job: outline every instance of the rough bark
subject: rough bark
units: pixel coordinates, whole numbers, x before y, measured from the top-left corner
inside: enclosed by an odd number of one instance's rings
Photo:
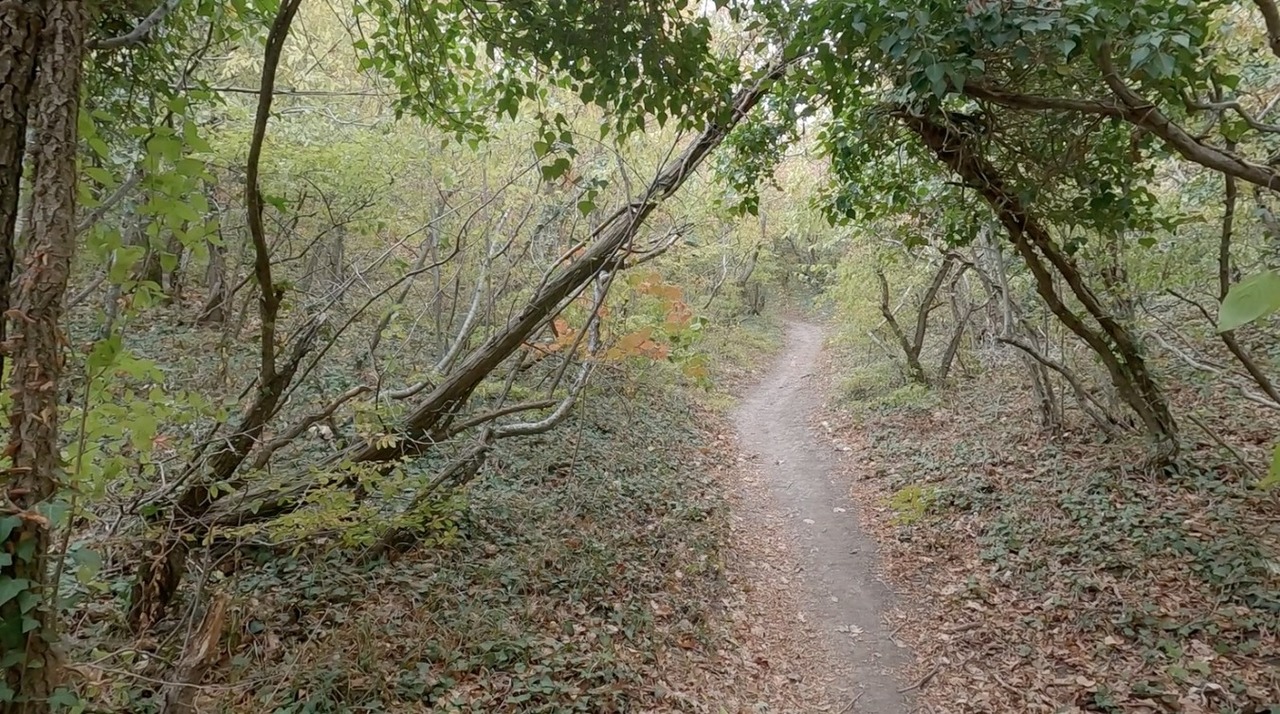
[[[15,234],[16,229],[32,88],[35,80],[37,42],[43,23],[43,0],[0,4],[0,342],[6,340],[6,320],[3,316],[10,308],[10,290],[15,258]],[[3,372],[5,354],[0,350],[0,373]]]
[[[75,244],[77,121],[86,18],[83,3],[68,0],[45,7],[45,29],[38,49],[32,120],[35,130],[30,230],[32,237],[14,295],[13,314],[10,437],[4,454],[12,461],[5,477],[5,504],[0,507],[0,523],[4,524],[0,553],[10,555],[0,567],[0,580],[25,583],[22,593],[0,604],[0,652],[23,652],[22,656],[4,668],[4,683],[17,693],[17,702],[3,704],[3,711],[48,712],[47,700],[61,676],[56,647],[56,622],[47,608],[50,525],[37,509],[57,493],[61,471],[58,400],[64,360],[61,322]]]
[[[194,699],[204,677],[217,661],[226,618],[226,612],[230,597],[224,593],[219,593],[209,605],[197,630],[184,646],[184,654],[176,670],[173,680],[164,685],[162,692],[163,701],[162,714],[198,714]]]

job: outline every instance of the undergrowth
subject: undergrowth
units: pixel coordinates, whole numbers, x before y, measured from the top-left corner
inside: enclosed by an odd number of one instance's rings
[[[1276,497],[1255,488],[1254,479],[1212,443],[1191,444],[1186,467],[1176,476],[1155,476],[1140,469],[1142,444],[1124,442],[1101,446],[1082,425],[1060,435],[1045,434],[1031,420],[1031,406],[995,374],[936,395],[936,411],[926,413],[905,404],[887,410],[882,396],[863,401],[852,428],[856,463],[874,463],[869,487],[888,508],[883,518],[869,511],[884,539],[888,566],[924,615],[915,644],[923,660],[947,670],[934,694],[961,712],[994,711],[1195,711],[1229,713],[1275,711],[1280,694],[1280,531],[1274,518]],[[1229,438],[1246,434],[1252,415],[1222,411],[1213,425]],[[943,665],[970,660],[1003,663],[1000,686],[986,673]],[[1262,449],[1248,440],[1236,439],[1238,449]]]
[[[712,648],[717,632],[715,604],[723,587],[720,553],[725,507],[705,472],[689,459],[700,440],[681,392],[654,383],[636,392],[618,380],[595,389],[565,429],[535,440],[503,444],[484,476],[462,495],[452,537],[436,547],[414,549],[391,562],[368,568],[353,566],[348,552],[305,552],[277,558],[236,582],[235,628],[227,645],[220,681],[202,699],[200,711],[329,714],[364,712],[621,712],[652,708],[680,710],[679,682],[665,682],[671,661]],[[133,711],[154,710],[148,690],[135,688],[115,705]]]
[[[722,551],[727,537],[725,504],[704,460],[705,435],[691,402],[728,403],[724,386],[744,378],[776,346],[777,320],[756,317],[731,328],[710,331],[703,349],[712,356],[714,387],[697,387],[672,366],[656,363],[624,371],[601,370],[565,425],[543,436],[499,442],[481,474],[465,488],[442,494],[430,507],[417,546],[386,561],[361,564],[349,536],[370,530],[368,523],[248,553],[200,569],[207,574],[191,600],[206,603],[216,590],[230,594],[225,637],[197,700],[198,711],[219,713],[338,714],[365,712],[556,712],[716,711],[700,697],[709,666],[728,643],[721,603],[727,601]],[[106,711],[160,712],[164,689],[145,675],[187,633],[177,630],[162,641],[87,653],[81,695]]]

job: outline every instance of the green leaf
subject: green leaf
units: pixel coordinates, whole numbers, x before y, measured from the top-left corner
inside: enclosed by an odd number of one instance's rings
[[[109,158],[110,151],[106,143],[100,138],[95,136],[87,138],[87,142],[91,149],[101,158]]]
[[[13,531],[20,527],[23,521],[21,517],[16,515],[10,515],[8,516],[0,517],[0,542],[7,541]]]
[[[1132,53],[1130,63],[1130,70],[1135,69],[1146,62],[1151,53],[1151,48],[1148,46],[1143,46],[1138,48]]]
[[[0,576],[0,606],[17,597],[22,593],[27,591],[31,584],[31,581],[27,579],[16,579],[5,576]]]
[[[1274,448],[1268,473],[1259,484],[1259,488],[1270,489],[1280,484],[1280,444],[1277,444]]]
[[[80,705],[81,701],[75,693],[65,687],[61,687],[57,689],[48,697],[47,702],[56,707],[71,708]]]
[[[541,172],[544,180],[549,181],[559,178],[565,174],[571,167],[570,161],[566,158],[561,157],[551,164],[541,167]]]
[[[116,184],[115,178],[110,172],[105,169],[100,167],[91,166],[84,168],[84,173],[95,181],[107,188],[114,188]]]
[[[183,126],[183,135],[184,141],[190,151],[200,153],[208,153],[212,151],[211,147],[205,139],[200,135],[198,125],[193,121],[188,119]]]
[[[1218,332],[1227,332],[1268,315],[1280,309],[1280,275],[1273,271],[1267,271],[1249,277],[1232,287],[1223,301],[1220,308]]]
[[[113,364],[122,351],[122,337],[117,333],[97,342],[93,346],[87,359],[87,366],[93,371],[103,370]]]
[[[103,562],[100,555],[95,551],[81,548],[71,553],[71,559],[77,565],[76,578],[82,584],[87,585],[102,568]]]

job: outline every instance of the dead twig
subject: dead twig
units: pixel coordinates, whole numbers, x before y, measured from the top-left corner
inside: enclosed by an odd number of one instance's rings
[[[839,714],[845,714],[851,711],[864,694],[866,690],[862,690],[843,708],[840,710]]]
[[[899,689],[898,693],[904,693],[923,688],[925,686],[937,675],[940,669],[936,667],[912,684],[906,687]]]
[[[1246,460],[1238,450],[1227,443],[1221,437],[1194,414],[1186,413],[1187,418],[1197,426],[1215,442],[1230,453],[1245,470],[1256,480],[1260,480],[1261,476]]]

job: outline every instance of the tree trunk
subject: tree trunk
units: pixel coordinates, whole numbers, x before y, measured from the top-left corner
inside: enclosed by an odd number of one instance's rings
[[[1233,283],[1232,256],[1232,247],[1234,223],[1238,192],[1235,179],[1226,174],[1224,190],[1224,215],[1220,234],[1218,260],[1219,302],[1224,301]],[[1270,378],[1235,337],[1234,331],[1220,332],[1220,338],[1224,344],[1268,397],[1280,404],[1280,393]],[[1234,144],[1228,142],[1228,148],[1234,148]]]
[[[886,277],[882,269],[878,265],[875,269],[875,273],[880,289],[880,307],[883,318],[888,325],[903,352],[907,366],[907,375],[910,381],[917,384],[927,385],[928,381],[924,370],[919,358],[919,352],[916,348],[914,340],[909,339],[896,319],[891,306],[889,288]]]
[[[181,303],[184,285],[184,275],[183,264],[186,251],[184,244],[173,234],[167,241],[164,255],[161,260],[162,268],[166,262],[171,266],[167,270],[168,275],[162,286],[165,290],[168,302]]]
[[[146,246],[146,251],[143,258],[136,267],[134,274],[134,280],[140,282],[149,282],[154,283],[157,289],[163,291],[164,285],[163,270],[161,260],[164,251],[158,245],[159,238],[148,235],[145,225],[142,225],[140,243]]]
[[[56,622],[48,607],[52,600],[47,572],[51,525],[38,509],[56,494],[61,474],[58,402],[63,363],[61,319],[76,240],[76,149],[81,68],[86,20],[85,8],[75,0],[51,3],[45,10],[45,28],[37,54],[39,72],[34,87],[33,120],[35,131],[31,218],[32,241],[25,252],[23,270],[17,282],[13,308],[16,314],[12,346],[10,437],[5,453],[13,462],[5,477],[6,505],[0,513],[0,552],[9,555],[0,565],[0,582],[21,584],[21,591],[0,603],[0,652],[23,654],[5,663],[3,684],[14,693],[1,710],[29,712],[49,711],[47,699],[57,685],[61,674],[56,648]]]
[[[32,85],[35,79],[37,40],[43,25],[43,1],[8,3],[0,5],[0,343],[6,339],[7,318],[2,317],[10,307],[10,284],[12,280],[15,257],[15,231],[17,226]],[[0,374],[3,373],[5,355],[0,350]]]
[[[276,322],[283,293],[273,283],[271,261],[262,224],[262,196],[258,179],[260,160],[273,98],[276,74],[284,44],[301,0],[286,0],[280,5],[267,39],[258,104],[246,167],[246,203],[250,230],[255,250],[255,274],[259,288],[260,358],[255,398],[242,414],[232,433],[219,441],[219,448],[207,457],[197,452],[184,477],[186,484],[170,516],[171,522],[164,533],[146,546],[131,593],[129,622],[137,631],[147,630],[162,618],[182,579],[189,545],[188,535],[215,501],[215,485],[235,488],[242,483],[232,479],[277,411],[303,359],[318,335],[322,317],[316,316],[294,341],[291,356],[281,365],[277,365]]]
[[[763,307],[764,298],[762,288],[758,285],[752,285],[751,280],[758,262],[758,258],[761,250],[761,244],[757,244],[751,254],[737,278],[736,283],[745,305],[747,313],[753,315],[759,315]],[[761,223],[763,237],[764,229],[764,220],[762,216]]]
[[[1017,340],[1020,331],[1026,335],[1026,344],[1039,342],[1038,333],[1018,308],[1012,297],[1004,257],[992,238],[991,231],[984,229],[980,232],[981,243],[975,250],[974,271],[989,296],[988,328],[996,343],[1013,344],[1012,340]],[[1052,432],[1060,431],[1062,424],[1058,400],[1048,368],[1041,362],[1033,358],[1025,351],[1019,350],[1019,357],[1027,371],[1041,426]],[[979,254],[986,257],[982,262],[990,264],[991,276],[979,264]]]
[[[942,162],[980,192],[1007,231],[1034,277],[1038,292],[1058,319],[1091,347],[1105,365],[1119,394],[1142,421],[1153,447],[1153,464],[1161,466],[1170,464],[1178,454],[1177,426],[1162,391],[1149,370],[1133,335],[1104,308],[1072,262],[1055,243],[1044,225],[1029,212],[1016,192],[1008,190],[997,170],[962,133],[953,128],[901,111],[896,115],[920,137]],[[1049,265],[1054,268],[1099,327],[1095,330],[1065,304],[1056,291]]]
[[[1030,339],[1034,339],[1037,332],[1026,318],[1017,311],[1011,294],[1008,272],[1003,255],[990,232],[986,231],[984,251],[990,256],[998,281],[1001,321],[1001,327],[997,339],[1015,337],[1017,328],[1021,326]],[[1020,351],[1019,356],[1028,372],[1042,427],[1054,433],[1061,431],[1062,425],[1058,400],[1048,368],[1025,352]],[[993,293],[996,288],[994,283],[991,287]],[[981,277],[981,271],[975,271]]]
[[[209,241],[207,246],[208,250],[208,263],[206,271],[207,299],[196,322],[202,325],[212,325],[221,324],[226,321],[228,305],[230,298],[226,268],[225,245]]]

